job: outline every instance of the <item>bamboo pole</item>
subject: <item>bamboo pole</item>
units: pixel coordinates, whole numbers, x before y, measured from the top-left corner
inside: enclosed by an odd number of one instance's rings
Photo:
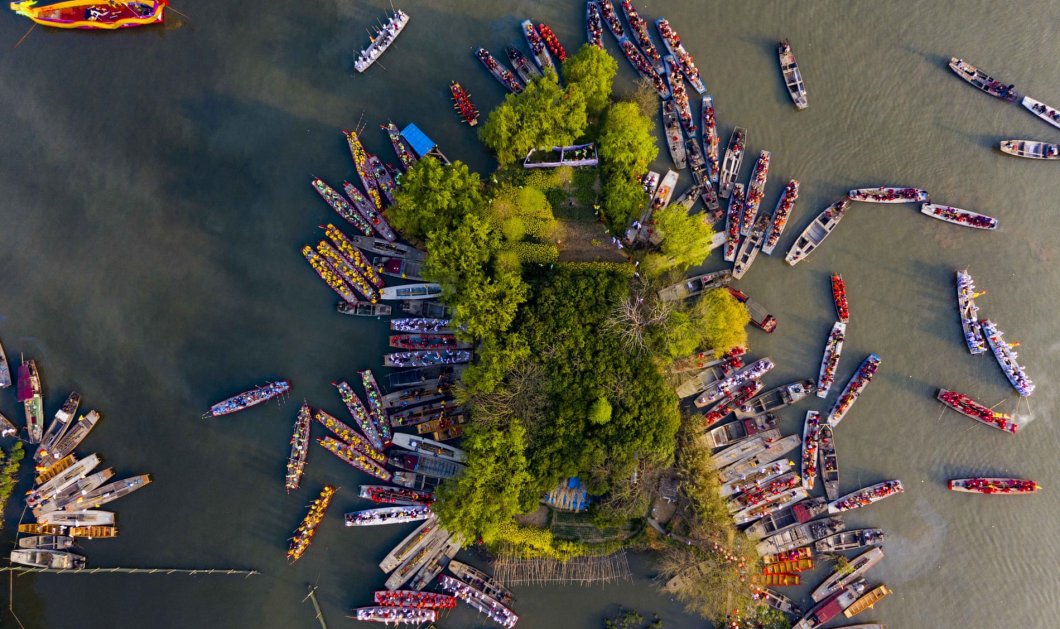
[[[247,577],[261,574],[256,570],[230,569],[219,569],[215,568],[205,569],[157,568],[98,567],[94,568],[66,569],[39,568],[24,566],[8,566],[0,568],[0,572],[11,572],[20,575],[30,573],[73,574],[111,574],[115,573],[128,574],[162,574],[169,575],[173,574],[196,575],[223,575],[230,576],[237,575]]]

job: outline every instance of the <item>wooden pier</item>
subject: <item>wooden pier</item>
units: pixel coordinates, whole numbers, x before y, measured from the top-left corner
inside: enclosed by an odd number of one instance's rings
[[[587,585],[608,583],[622,580],[631,582],[632,578],[625,551],[609,555],[594,557],[576,557],[565,562],[548,559],[522,559],[511,557],[501,557],[493,562],[494,577],[500,582],[511,586],[532,585],[571,584]]]

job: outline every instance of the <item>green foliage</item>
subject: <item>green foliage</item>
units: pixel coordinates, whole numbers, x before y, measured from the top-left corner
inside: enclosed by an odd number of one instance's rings
[[[655,228],[662,240],[659,253],[650,253],[645,260],[645,271],[650,274],[658,274],[666,270],[675,269],[683,271],[689,267],[701,264],[710,254],[713,232],[700,215],[690,215],[682,206],[671,205],[654,213]]]
[[[520,305],[527,299],[528,288],[517,273],[499,271],[491,278],[484,275],[479,276],[479,281],[466,282],[457,297],[451,298],[449,302],[455,309],[455,318],[465,329],[466,334],[472,338],[481,339],[507,330],[515,317]]]
[[[672,310],[657,331],[649,339],[649,345],[655,353],[671,360],[686,356],[698,349],[702,342],[702,335],[691,315],[683,310]]]
[[[560,86],[555,73],[546,73],[545,77],[531,82],[521,94],[509,94],[503,103],[491,112],[479,133],[480,140],[495,153],[500,164],[507,165],[523,159],[530,149],[570,145],[583,134],[588,123],[585,96],[581,91],[570,86],[565,89]]]
[[[575,171],[573,176],[574,196],[579,205],[585,207],[591,207],[596,203],[597,195],[598,170],[593,168],[586,168]]]
[[[604,50],[591,45],[585,44],[562,64],[562,73],[565,81],[575,90],[581,92],[585,100],[587,112],[591,115],[598,115],[608,106],[612,91],[613,82],[618,66],[617,61]]]
[[[529,184],[518,187],[502,183],[497,189],[490,208],[493,219],[498,225],[506,240],[515,242],[527,237],[543,240],[550,240],[558,224],[552,211],[552,205],[542,190]]]
[[[451,229],[432,230],[427,241],[427,256],[423,268],[424,276],[432,281],[437,282],[449,289],[453,296],[463,301],[461,294],[469,283],[476,283],[482,281],[483,269],[489,261],[497,244],[487,222],[470,213],[454,224]]]
[[[510,331],[506,334],[483,337],[478,349],[478,358],[475,363],[468,366],[461,379],[463,385],[469,394],[483,394],[495,391],[517,364],[529,360],[531,353],[530,348],[523,337],[516,333]]]
[[[692,307],[691,314],[695,328],[700,334],[699,347],[713,348],[719,357],[735,347],[747,347],[747,332],[746,327],[750,321],[750,316],[745,305],[736,300],[725,287],[706,291]]]
[[[589,409],[589,420],[591,424],[606,424],[611,418],[613,409],[606,397],[600,396],[593,403]]]
[[[548,529],[540,529],[517,525],[513,522],[506,522],[495,528],[489,537],[483,537],[484,541],[500,554],[511,557],[522,558],[539,558],[565,560],[581,556],[604,554],[618,550],[609,545],[603,545],[599,549],[595,546],[579,542],[556,539]]]
[[[648,204],[649,199],[640,182],[631,178],[620,176],[615,176],[606,179],[603,185],[601,201],[601,210],[610,229],[617,233],[624,229],[639,213]]]
[[[524,264],[552,264],[558,261],[559,257],[558,247],[554,244],[548,243],[517,242],[507,245],[508,251],[516,255],[519,261]]]
[[[556,168],[548,169],[535,169],[526,171],[524,182],[526,186],[543,190],[548,190],[565,186],[570,183],[576,172],[580,172],[586,169],[578,169],[578,171],[568,165]]]
[[[653,118],[644,115],[634,103],[620,102],[611,106],[606,113],[599,137],[598,150],[606,178],[622,176],[628,179],[638,178],[647,172],[648,167],[658,154],[658,147],[654,132]]]
[[[486,205],[481,194],[481,184],[478,174],[470,172],[466,165],[458,161],[447,167],[434,158],[426,158],[418,161],[402,178],[402,185],[395,197],[395,205],[387,210],[386,215],[393,227],[407,238],[422,239],[431,231],[450,230],[467,215],[483,216]]]
[[[24,456],[23,445],[21,441],[15,441],[8,452],[5,453],[0,449],[0,464],[2,464],[2,469],[0,469],[0,513],[2,513],[16,486],[18,481],[18,474],[21,462]],[[2,519],[0,519],[0,530],[3,526]]]

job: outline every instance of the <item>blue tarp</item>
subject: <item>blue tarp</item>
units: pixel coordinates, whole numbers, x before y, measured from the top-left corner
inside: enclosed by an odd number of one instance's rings
[[[400,133],[420,158],[425,157],[437,144],[427,136],[414,124],[409,124]]]

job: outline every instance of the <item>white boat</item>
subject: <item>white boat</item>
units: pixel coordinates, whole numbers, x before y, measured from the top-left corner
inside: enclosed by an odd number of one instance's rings
[[[849,199],[843,199],[829,206],[816,217],[804,230],[793,244],[786,255],[785,260],[788,264],[794,266],[817,248],[830,234],[845,215],[850,203]]]
[[[899,494],[904,492],[904,487],[900,480],[890,480],[857,490],[830,503],[828,507],[828,513],[832,515],[870,505],[891,496]]]
[[[985,230],[995,230],[998,226],[998,219],[967,210],[936,204],[926,203],[921,205],[921,212],[926,215],[939,220],[966,227]]]
[[[799,111],[808,107],[807,91],[795,57],[791,49],[789,41],[785,39],[778,43],[777,49],[780,66],[785,84],[795,106]]]
[[[772,496],[762,503],[755,505],[737,513],[733,517],[737,525],[749,524],[769,514],[789,506],[807,498],[809,495],[806,489],[799,487],[780,494]]]
[[[671,100],[662,101],[662,110],[663,130],[666,136],[667,144],[672,161],[679,170],[683,170],[687,165],[686,151],[685,151],[682,133],[676,106],[671,98]]]
[[[668,169],[661,182],[656,190],[651,203],[652,210],[657,210],[665,207],[670,201],[679,178],[679,173]]]
[[[746,239],[741,244],[734,263],[732,274],[735,279],[741,279],[747,271],[756,258],[760,250],[764,240],[765,232],[769,225],[770,221],[770,217],[766,215],[761,215],[757,220]]]
[[[851,189],[848,193],[848,198],[853,201],[887,204],[907,203],[918,202],[923,203],[929,201],[929,195],[926,190],[909,187],[878,187],[872,188]]]
[[[435,518],[428,518],[393,548],[379,564],[379,568],[385,573],[391,572],[422,546],[443,533],[447,534]]]
[[[1002,333],[990,319],[985,319],[980,322],[985,338],[997,361],[1012,385],[1021,396],[1025,397],[1031,395],[1035,389],[1035,385],[1027,376],[1022,366],[1017,362],[1018,354],[1013,350],[1011,345],[1004,341]]]
[[[114,525],[116,516],[113,512],[97,510],[82,510],[80,511],[54,511],[41,514],[40,524],[48,524],[74,527],[81,526]]]
[[[385,583],[385,588],[392,591],[398,589],[414,576],[417,572],[433,558],[449,538],[450,534],[442,528],[438,528],[427,535],[427,539],[412,552],[407,555],[404,560],[389,576]],[[433,517],[430,521],[434,521]]]
[[[736,184],[732,191],[726,217],[725,231],[726,239],[723,259],[728,262],[735,262],[740,240],[740,230],[744,208],[744,184]]]
[[[983,353],[987,350],[987,344],[982,332],[982,328],[977,314],[979,309],[974,302],[974,298],[979,295],[975,292],[974,280],[966,270],[957,272],[956,284],[957,288],[957,299],[963,334],[964,334],[967,346],[971,354],[975,355]]]
[[[376,61],[389,47],[407,24],[410,19],[409,15],[400,10],[396,10],[393,16],[389,18],[372,39],[370,45],[360,52],[354,62],[354,68],[361,74]]]
[[[811,598],[815,601],[820,601],[831,594],[840,590],[861,577],[870,569],[881,561],[885,555],[880,547],[874,547],[850,560],[850,568],[843,570],[837,570],[811,592]]]
[[[726,501],[730,513],[735,513],[753,506],[764,504],[774,496],[778,496],[789,490],[796,488],[801,483],[798,472],[790,471],[766,482],[761,483]]]
[[[85,557],[75,553],[54,550],[36,549],[19,549],[11,551],[10,558],[10,563],[38,568],[64,570],[80,569],[85,567]]]
[[[827,397],[828,392],[835,379],[835,375],[840,359],[845,338],[846,324],[837,320],[830,333],[822,357],[817,385],[817,396],[823,399]]]
[[[810,544],[817,540],[844,530],[846,526],[842,519],[837,517],[833,517],[792,524],[784,527],[757,544],[756,549],[762,555],[784,552]],[[764,522],[768,522],[770,518],[766,518],[747,529],[748,535],[759,540],[762,536],[758,526]],[[790,510],[794,511],[811,500],[796,505]],[[782,524],[791,520],[790,517],[782,520]]]
[[[1056,128],[1060,128],[1060,111],[1032,98],[1028,96],[1024,96],[1022,100],[1022,105],[1038,117]]]
[[[783,457],[797,448],[801,442],[799,435],[789,435],[779,440],[775,440],[766,447],[751,455],[719,470],[719,482],[726,483],[744,476],[753,470]]]
[[[734,480],[728,482],[722,485],[719,494],[723,498],[739,494],[751,489],[762,486],[772,480],[795,469],[792,460],[780,460],[758,467]]]
[[[767,181],[769,168],[771,160],[771,152],[763,150],[756,161],[755,165],[747,185],[745,213],[742,235],[749,235],[760,205],[764,197],[764,189]]]
[[[752,438],[731,446],[717,453],[711,457],[711,464],[714,469],[722,469],[746,459],[768,448],[770,443],[780,436],[779,430],[773,429],[760,433]]]
[[[465,451],[443,443],[408,433],[395,432],[393,436],[393,445],[415,452],[423,452],[464,464],[468,459]]]
[[[420,626],[434,623],[437,619],[437,609],[427,609],[405,606],[370,606],[353,609],[353,617],[360,622],[373,622],[388,625],[397,625],[406,624]]]
[[[867,590],[867,585],[864,579],[858,579],[825,599],[812,609],[797,623],[792,625],[792,629],[816,629],[823,626],[838,616],[853,605]]]
[[[4,349],[2,343],[0,343],[0,389],[11,387],[13,381],[12,380],[9,363]]]
[[[419,284],[410,284],[388,287],[383,288],[380,292],[381,299],[386,300],[414,300],[431,299],[440,296],[442,292],[442,288],[439,284],[429,283],[423,283]]]
[[[814,487],[817,473],[817,464],[821,421],[819,411],[808,411],[805,418],[804,425],[802,447],[802,483],[804,488],[812,491]]]
[[[423,520],[433,517],[433,513],[430,506],[424,505],[383,507],[346,513],[344,517],[346,527],[361,526],[371,526],[404,523]]]
[[[816,388],[812,380],[801,380],[774,388],[761,394],[738,407],[735,411],[737,419],[744,419],[765,414],[796,403],[814,393]]]
[[[64,487],[80,478],[85,476],[102,461],[97,454],[92,454],[76,462],[69,467],[38,487],[27,495],[27,505],[32,506],[38,501],[55,495]]]
[[[719,184],[719,195],[723,198],[728,198],[738,178],[741,165],[746,148],[746,128],[736,127],[729,139],[722,163]]]
[[[47,429],[34,455],[34,461],[40,463],[50,456],[50,449],[65,436],[66,431],[68,430],[80,404],[80,393],[71,392]]]
[[[727,395],[732,395],[739,389],[741,385],[752,380],[760,379],[765,373],[774,368],[775,364],[770,358],[766,357],[748,365],[712,384],[695,401],[695,405],[701,408],[713,404]]]
[[[1060,160],[1060,144],[1052,144],[1029,140],[1005,140],[1000,142],[999,148],[1003,152],[1014,156],[1032,159],[1055,160]]]
[[[75,541],[73,537],[60,535],[39,535],[35,536],[22,537],[18,539],[18,548],[25,549],[54,550],[66,550],[75,546]]]
[[[769,226],[765,234],[765,239],[761,251],[767,255],[771,255],[779,240],[789,220],[799,193],[799,181],[793,178],[787,184],[776,206]]]

